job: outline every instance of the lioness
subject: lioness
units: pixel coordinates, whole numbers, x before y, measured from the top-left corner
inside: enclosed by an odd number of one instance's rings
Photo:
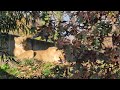
[[[18,56],[28,50],[29,50],[29,48],[26,44],[28,43],[25,42],[26,38],[27,37],[16,37],[14,38],[15,42],[15,46],[13,54],[14,52],[14,56]]]
[[[54,47],[50,47],[46,50],[42,50],[34,51],[34,56],[35,54],[34,59],[41,60],[43,60],[45,62],[64,62],[65,60],[65,55],[63,50],[58,50],[58,48]]]
[[[28,38],[24,37],[17,37],[15,38],[15,42],[14,57],[15,55],[18,59],[22,60],[23,59],[28,59],[33,58],[37,60],[41,60],[45,62],[56,62],[61,61],[59,60],[65,61],[64,53],[63,50],[58,50],[58,48],[56,47],[49,47],[48,49],[44,50],[30,50],[31,48],[30,49],[28,44],[27,46],[26,39]]]

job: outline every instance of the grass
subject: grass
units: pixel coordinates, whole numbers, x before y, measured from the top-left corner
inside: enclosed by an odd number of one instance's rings
[[[1,71],[0,75],[1,77],[0,78],[3,79],[8,79],[17,78],[17,75],[20,74],[20,73],[17,68],[11,68],[8,64],[4,64],[0,66],[0,73]]]
[[[53,64],[49,63],[45,64],[43,64],[42,73],[45,77],[47,77],[51,75],[52,74],[51,67],[53,67]]]
[[[24,61],[20,63],[27,66],[28,65],[33,66],[34,65],[34,61],[31,59],[26,59],[28,60],[24,60]]]
[[[90,62],[92,61],[87,61],[80,64],[76,64],[68,66],[60,64],[56,64],[58,65],[52,63],[36,62],[35,60],[31,59],[29,60],[25,60],[21,61],[21,63],[16,66],[12,67],[8,64],[1,64],[0,67],[0,79],[10,79],[18,77],[19,78],[23,78],[21,77],[28,78],[38,77],[43,78],[57,78],[61,79],[59,78],[81,79],[85,78],[90,79],[94,79],[113,78],[120,79],[120,69],[116,64],[108,63],[101,61],[97,60],[96,63]],[[111,66],[112,68],[112,70],[110,70]],[[109,73],[107,70],[109,69]]]
[[[3,66],[2,64],[0,68],[6,71],[6,70],[10,69],[10,66],[7,64],[3,64]]]

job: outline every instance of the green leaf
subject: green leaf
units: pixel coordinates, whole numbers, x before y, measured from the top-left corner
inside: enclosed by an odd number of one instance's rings
[[[7,64],[3,64],[2,66],[1,64],[1,69],[6,70],[7,70],[11,67]]]
[[[46,77],[47,76],[51,74],[51,70],[47,69],[43,71],[43,73]]]

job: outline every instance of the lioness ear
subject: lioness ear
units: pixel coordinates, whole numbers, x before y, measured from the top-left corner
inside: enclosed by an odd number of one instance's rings
[[[65,53],[63,49],[62,52],[63,53]]]
[[[65,52],[63,51],[65,50],[61,49],[62,52]]]
[[[18,37],[14,37],[14,40],[18,39],[16,38]]]
[[[56,48],[56,52],[57,51],[60,49]]]
[[[23,37],[23,41],[25,41],[27,38],[28,37]]]
[[[57,51],[64,53],[64,50],[57,49]]]

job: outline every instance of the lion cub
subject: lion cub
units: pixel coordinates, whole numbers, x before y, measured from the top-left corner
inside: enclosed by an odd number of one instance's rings
[[[15,42],[14,56],[16,56],[19,60],[28,59],[35,58],[33,59],[40,60],[46,62],[54,62],[65,61],[65,55],[63,51],[64,50],[58,50],[58,48],[56,47],[49,47],[48,49],[44,50],[37,50],[33,51],[35,50],[30,50],[28,44],[27,46],[26,39],[28,38],[24,37],[18,37],[14,39],[15,41]]]

